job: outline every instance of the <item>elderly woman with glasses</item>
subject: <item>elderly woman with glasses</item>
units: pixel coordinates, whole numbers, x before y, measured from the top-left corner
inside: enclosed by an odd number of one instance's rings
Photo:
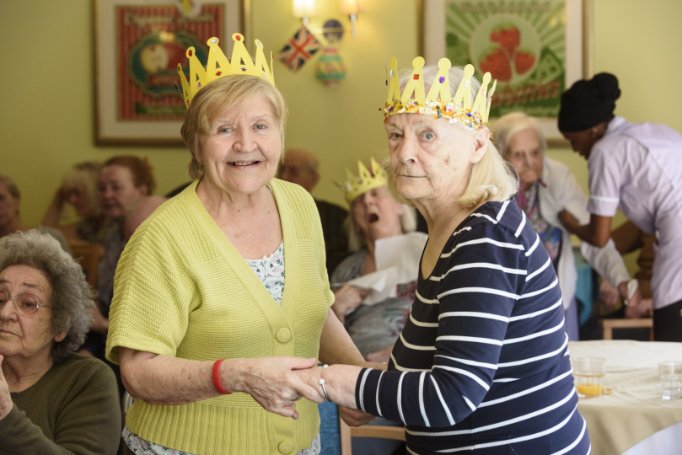
[[[520,187],[515,200],[539,236],[551,259],[559,280],[564,306],[567,332],[572,340],[578,340],[579,328],[576,295],[578,277],[570,234],[559,221],[559,213],[566,209],[584,222],[588,222],[587,199],[567,166],[546,156],[546,140],[536,120],[521,112],[511,112],[497,119],[492,129],[494,141],[502,157],[510,163],[518,175]],[[633,308],[639,306],[639,294],[628,288],[630,277],[624,263],[613,242],[609,241],[602,249],[582,241],[580,251],[590,265],[612,286],[618,288],[618,292]]]
[[[113,371],[99,360],[74,354],[83,342],[89,325],[88,314],[93,305],[92,294],[80,267],[52,236],[32,230],[9,235],[0,240],[0,444],[2,453],[52,453],[117,454],[120,439],[121,417],[117,388]]]
[[[320,398],[406,424],[407,452],[424,454],[462,452],[481,454],[554,453],[587,454],[591,450],[585,422],[577,410],[578,399],[571,374],[561,295],[556,274],[538,236],[512,198],[517,188],[516,179],[490,141],[487,123],[491,95],[487,89],[491,75],[486,74],[479,89],[472,66],[452,69],[449,61],[442,58],[437,67],[422,68],[425,60],[420,57],[413,60],[413,71],[403,78],[402,91],[395,59],[389,71],[389,93],[384,112],[390,159],[389,179],[398,194],[417,208],[428,224],[428,239],[419,264],[416,294],[409,317],[393,349],[387,370],[340,365],[298,372],[309,384],[317,387]]]

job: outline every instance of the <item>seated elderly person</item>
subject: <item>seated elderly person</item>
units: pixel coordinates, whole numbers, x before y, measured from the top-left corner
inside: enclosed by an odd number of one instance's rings
[[[0,174],[0,238],[18,231],[25,231],[30,228],[23,224],[20,213],[21,193],[18,186],[10,177]],[[37,229],[50,235],[57,239],[64,250],[70,252],[66,239],[59,230],[48,226],[38,226]]]
[[[406,321],[414,296],[419,258],[427,236],[422,233],[403,234],[415,230],[416,221],[413,209],[398,202],[388,191],[386,171],[372,158],[369,170],[359,161],[357,178],[349,174],[344,186],[345,197],[350,207],[349,217],[346,224],[350,246],[355,252],[340,263],[332,275],[332,284],[335,288],[335,302],[332,309],[344,324],[355,344],[366,359],[373,362],[387,362],[392,348]],[[402,445],[398,442],[385,439],[363,438],[354,438],[352,452],[357,455],[383,453],[392,453]],[[371,423],[382,425],[398,425],[398,423],[379,418]],[[400,262],[390,261],[390,252],[399,251]],[[322,404],[320,409],[322,417],[329,412]]]
[[[400,236],[415,229],[416,222],[413,209],[398,202],[389,192],[385,170],[372,158],[369,170],[359,161],[358,166],[359,173],[357,177],[350,176],[344,186],[345,197],[351,207],[347,222],[348,236],[353,254],[342,262],[332,274],[332,284],[335,288],[335,302],[332,309],[344,324],[356,346],[367,360],[377,362],[387,362],[393,345],[403,327],[413,299],[416,286],[416,269],[427,236],[422,233],[413,233],[410,240]],[[401,249],[401,264],[392,264],[391,269],[378,270],[377,244],[382,239],[404,240],[401,244],[409,245],[411,239],[415,246],[410,249]],[[404,257],[411,251],[413,257]],[[365,280],[355,280],[364,275]],[[378,282],[383,284],[376,288]]]
[[[93,313],[93,322],[83,350],[99,358],[104,360],[104,349],[108,326],[109,309],[113,295],[114,276],[119,259],[127,242],[134,231],[165,199],[157,196],[152,196],[156,184],[151,165],[147,159],[131,155],[117,155],[106,160],[101,166],[98,179],[98,189],[103,213],[108,220],[108,226],[104,241],[104,254],[100,261],[97,274],[97,297],[98,307]]]
[[[493,139],[500,153],[513,167],[518,175],[520,187],[516,197],[516,201],[539,236],[552,261],[559,280],[565,312],[567,333],[572,340],[578,339],[578,323],[576,297],[577,275],[570,234],[558,220],[559,211],[567,210],[585,222],[589,220],[587,209],[587,199],[567,166],[545,156],[546,140],[535,119],[521,112],[513,112],[500,117],[492,127]],[[640,297],[628,295],[627,286],[630,277],[619,253],[612,241],[601,249],[582,242],[581,253],[589,264],[607,281],[618,288],[622,298],[632,298],[634,304],[638,304]]]
[[[120,446],[121,416],[115,377],[111,370],[101,361],[72,353],[82,344],[89,326],[88,311],[94,305],[91,292],[80,267],[51,236],[32,230],[14,233],[0,240],[0,453],[42,453],[115,454]]]
[[[102,213],[98,190],[98,179],[100,163],[95,161],[78,162],[66,172],[59,187],[56,191],[45,213],[42,221],[43,225],[58,228],[70,242],[102,243],[105,235],[106,219]],[[72,207],[78,218],[75,222],[65,223],[68,205]]]

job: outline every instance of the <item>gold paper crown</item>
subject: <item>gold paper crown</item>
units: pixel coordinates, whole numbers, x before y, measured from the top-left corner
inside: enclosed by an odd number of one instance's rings
[[[274,85],[274,76],[271,70],[272,64],[272,56],[268,66],[263,50],[263,45],[258,39],[254,40],[256,47],[255,64],[245,46],[243,35],[236,33],[232,34],[233,46],[232,57],[229,61],[219,46],[219,39],[215,37],[210,38],[206,41],[209,48],[206,67],[202,65],[197,56],[193,46],[186,49],[186,55],[189,61],[189,81],[185,75],[180,64],[178,64],[178,72],[181,80],[183,96],[186,107],[190,105],[193,98],[203,87],[220,78],[237,75],[249,75],[262,78]]]
[[[385,117],[401,113],[416,113],[433,115],[437,118],[447,118],[451,122],[456,122],[473,129],[487,125],[492,96],[497,86],[494,80],[491,90],[487,91],[491,78],[490,73],[486,72],[483,77],[481,85],[472,106],[471,97],[472,86],[471,81],[475,68],[469,64],[464,67],[464,75],[453,98],[451,94],[449,79],[450,60],[446,58],[440,59],[438,63],[438,72],[435,77],[426,96],[422,71],[425,63],[424,58],[418,56],[412,60],[413,69],[412,74],[401,95],[397,66],[397,59],[393,57],[390,62],[390,67],[387,72],[388,76],[388,94],[384,110]]]
[[[357,197],[372,189],[387,185],[387,175],[384,168],[372,158],[370,162],[370,169],[367,169],[361,161],[358,161],[358,175],[354,176],[350,171],[346,170],[347,176],[346,182],[343,186],[344,194],[346,200],[349,204]]]

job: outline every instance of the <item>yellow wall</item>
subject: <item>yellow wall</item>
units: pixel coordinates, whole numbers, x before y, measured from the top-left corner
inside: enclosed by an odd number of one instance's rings
[[[187,179],[188,152],[180,148],[118,147],[95,147],[93,139],[93,114],[92,2],[84,0],[3,0],[0,4],[0,40],[3,44],[2,97],[0,104],[0,172],[12,176],[23,191],[22,217],[28,225],[38,223],[45,208],[64,171],[75,162],[85,160],[102,160],[114,154],[133,153],[148,156],[153,163],[159,184],[158,193],[163,193]],[[365,10],[358,21],[358,39],[346,37],[339,47],[348,69],[347,79],[337,87],[325,87],[314,79],[314,61],[307,64],[296,74],[275,63],[277,84],[288,100],[291,115],[287,132],[287,144],[309,148],[322,157],[323,180],[316,192],[319,197],[341,202],[340,193],[332,182],[344,180],[345,168],[352,168],[359,158],[383,155],[385,142],[379,111],[384,97],[384,65],[393,54],[402,62],[409,62],[418,50],[418,2],[414,0],[364,0]],[[682,96],[675,79],[682,71],[677,44],[682,42],[682,27],[677,23],[682,14],[682,3],[677,0],[654,0],[646,4],[633,0],[593,0],[595,29],[594,69],[611,71],[620,77],[623,93],[617,112],[634,121],[661,121],[682,131],[682,116],[675,115],[674,109],[682,105]],[[276,52],[297,27],[287,0],[250,0],[252,35],[260,38],[267,49]],[[567,150],[551,150],[550,155],[568,163],[575,170],[580,182],[586,182],[586,167],[581,158]],[[329,17],[336,16],[336,0],[318,0]],[[313,21],[313,28],[320,26],[320,21]]]

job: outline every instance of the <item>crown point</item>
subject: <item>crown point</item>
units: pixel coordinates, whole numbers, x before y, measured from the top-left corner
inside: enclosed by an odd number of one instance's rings
[[[267,81],[274,86],[274,78],[271,68],[266,64],[261,41],[255,40],[257,48],[255,58],[251,57],[244,44],[244,36],[240,33],[235,33],[231,35],[234,43],[232,56],[229,60],[219,45],[219,37],[211,37],[206,42],[209,48],[205,66],[200,62],[195,47],[189,47],[185,53],[188,59],[189,73],[188,79],[179,64],[178,70],[183,89],[183,94],[187,108],[194,97],[200,89],[220,78],[244,74],[258,77]]]
[[[467,64],[463,69],[463,73],[454,97],[450,93],[449,71],[452,65],[449,59],[443,58],[438,61],[438,73],[434,76],[427,96],[425,96],[423,69],[426,60],[419,56],[413,59],[412,77],[407,82],[402,93],[400,93],[400,83],[390,70],[397,70],[397,62],[395,57],[390,60],[391,69],[387,71],[389,78],[387,82],[389,92],[383,110],[385,117],[404,112],[410,113],[429,114],[437,118],[445,118],[451,123],[457,122],[472,129],[477,129],[487,125],[492,97],[495,87],[495,81],[493,81],[492,89],[488,92],[487,87],[491,80],[490,74],[483,75],[482,82],[474,99],[472,91],[472,79],[475,72],[473,65]]]

